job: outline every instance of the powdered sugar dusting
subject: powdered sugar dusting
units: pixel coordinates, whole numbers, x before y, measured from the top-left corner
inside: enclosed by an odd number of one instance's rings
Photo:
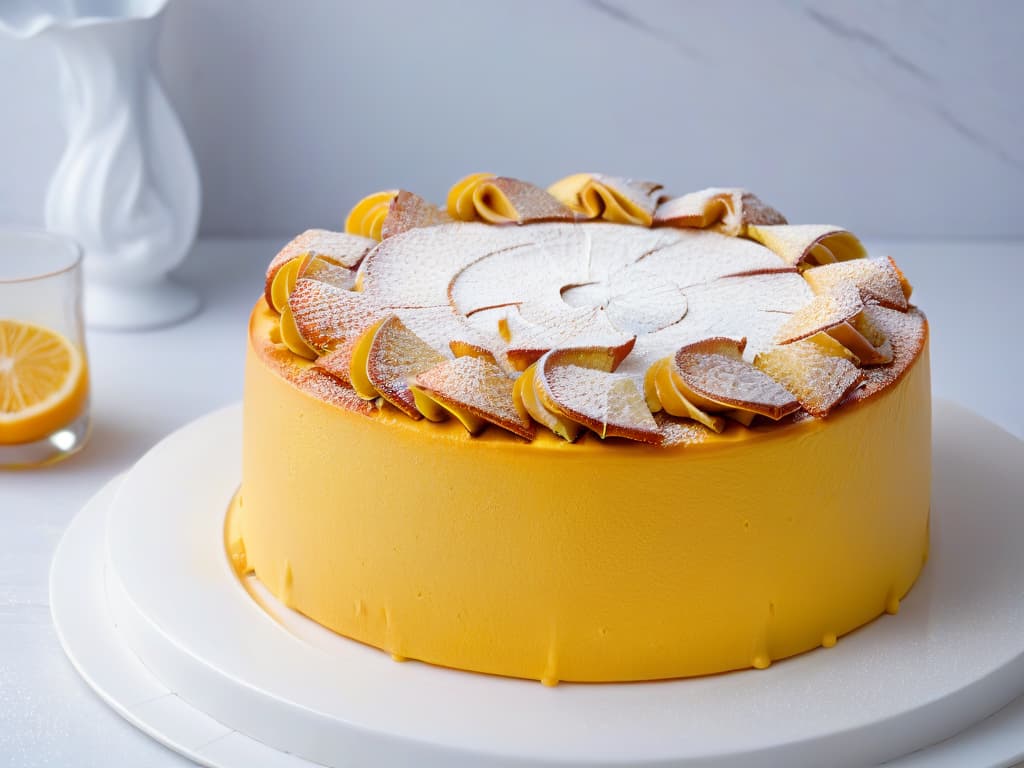
[[[775,339],[777,343],[784,344],[803,339],[851,320],[865,308],[856,286],[848,283],[839,283],[829,293],[817,296],[809,303],[797,311],[784,323],[778,328]]]
[[[812,268],[805,271],[804,276],[816,293],[823,294],[835,290],[841,283],[852,283],[860,290],[862,298],[865,302],[872,301],[888,308],[904,311],[908,308],[907,298],[904,294],[897,271],[890,259],[865,258],[838,262]]]
[[[913,364],[920,354],[928,336],[928,326],[925,316],[915,307],[905,313],[879,306],[868,306],[865,310],[865,314],[888,338],[892,346],[893,360],[889,365],[868,368],[864,369],[865,382],[863,386],[853,392],[849,399],[855,401],[868,399],[898,382]]]
[[[535,428],[531,420],[517,409],[512,393],[513,381],[495,364],[479,357],[461,357],[440,364],[416,377],[415,384],[435,399],[448,405],[465,409],[477,416],[502,427],[528,440],[535,436]]]
[[[288,301],[298,330],[303,339],[314,349],[322,351],[332,349],[347,339],[358,335],[388,314],[388,308],[366,298],[363,294],[347,291],[316,280],[299,279]]]
[[[769,224],[786,224],[786,219],[779,212],[748,191],[737,188],[709,188],[667,201],[658,207],[654,220],[657,225],[704,228],[712,226],[724,234],[731,236],[742,235],[748,225]]]
[[[285,263],[300,256],[308,255],[321,257],[334,264],[350,269],[356,267],[377,243],[372,239],[346,233],[320,229],[308,229],[285,245],[272,261],[268,270],[268,276]]]
[[[663,411],[658,411],[653,417],[662,435],[662,447],[673,447],[685,445],[694,445],[704,442],[711,433],[707,427],[691,420],[672,416]]]
[[[445,361],[445,357],[436,351],[402,323],[397,317],[391,317],[382,324],[375,334],[367,358],[367,377],[381,396],[411,417],[417,419],[421,418],[408,384],[409,379],[417,374],[428,370]]]
[[[517,211],[519,223],[549,221],[572,221],[576,219],[576,214],[543,189],[527,182],[505,177],[497,177],[486,181],[484,185],[492,185],[505,194]]]
[[[808,413],[816,417],[823,417],[863,380],[863,374],[850,360],[825,353],[820,345],[810,340],[803,340],[775,348],[758,356],[756,366],[782,384],[793,394]]]
[[[451,222],[451,218],[447,213],[415,193],[404,190],[400,190],[390,204],[389,209],[382,226],[382,239],[387,239],[413,229],[436,226]]]
[[[702,395],[717,402],[731,405],[776,419],[799,408],[793,395],[772,378],[739,357],[720,353],[696,351],[691,347],[680,350],[675,357],[676,368],[687,386]]]
[[[627,376],[574,365],[549,365],[543,369],[544,381],[552,399],[567,416],[585,425],[601,436],[622,436],[660,444],[662,437],[657,424],[647,407],[644,397],[633,380]]]
[[[489,394],[474,402],[469,390],[493,375],[502,377],[501,391],[510,390],[515,373],[551,349],[633,346],[616,374],[572,365],[552,366],[550,386],[565,400],[564,411],[603,436],[617,434],[652,442],[697,439],[679,431],[672,421],[659,424],[642,403],[643,376],[653,362],[673,355],[688,386],[715,401],[775,417],[801,404],[816,416],[828,412],[862,376],[846,359],[817,354],[803,344],[777,357],[778,373],[749,365],[757,355],[828,330],[847,327],[884,347],[890,342],[897,362],[865,372],[865,385],[848,398],[862,398],[893,383],[919,353],[923,316],[885,308],[905,301],[898,271],[888,262],[861,259],[807,270],[806,278],[763,244],[711,230],[647,229],[604,222],[494,226],[468,221],[424,227],[429,204],[410,193],[396,209],[410,228],[373,247],[361,264],[356,291],[348,267],[315,258],[298,281],[288,303],[301,336],[324,356],[317,363],[319,373],[345,387],[354,341],[376,322],[393,315],[405,334],[386,334],[380,339],[378,391],[408,414],[414,407],[406,382],[427,364],[447,377],[437,397],[455,397],[493,423],[509,422],[510,412]],[[699,192],[701,218],[727,231],[740,231],[754,221],[774,221],[776,212],[740,189]],[[716,336],[748,339],[742,358],[703,352],[676,356],[681,347]],[[815,235],[810,229],[768,224],[759,228],[795,242]],[[461,341],[484,353],[485,358],[452,358],[452,341]],[[841,245],[860,244],[841,229],[816,227],[815,241],[842,234]],[[509,338],[498,331],[503,318]]]

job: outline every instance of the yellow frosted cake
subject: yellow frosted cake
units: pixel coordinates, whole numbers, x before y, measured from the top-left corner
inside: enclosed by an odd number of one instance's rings
[[[285,246],[268,268],[265,294],[252,310],[245,381],[243,483],[229,513],[225,543],[239,573],[253,572],[283,603],[341,634],[403,658],[461,669],[544,681],[636,681],[698,675],[754,667],[822,646],[881,615],[896,612],[927,557],[930,477],[930,395],[926,319],[909,301],[911,287],[892,259],[869,257],[857,237],[836,226],[795,225],[744,189],[713,189],[671,198],[656,184],[582,173],[543,189],[511,178],[475,174],[454,185],[443,208],[403,190],[373,194],[353,208],[343,232],[309,230]]]

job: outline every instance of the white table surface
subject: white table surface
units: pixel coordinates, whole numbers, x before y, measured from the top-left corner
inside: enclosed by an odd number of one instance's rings
[[[115,474],[125,469],[167,433],[210,410],[240,399],[248,312],[261,290],[263,269],[283,240],[201,240],[179,277],[202,292],[205,307],[197,317],[172,329],[134,334],[90,333],[88,340],[93,379],[94,426],[91,441],[82,453],[59,465],[39,471],[0,472],[0,766],[104,766],[183,766],[189,763],[140,733],[101,702],[78,676],[64,656],[53,630],[48,603],[48,572],[52,553],[66,525],[83,504]],[[871,252],[892,254],[915,286],[914,300],[928,313],[932,328],[933,393],[963,403],[1018,437],[1024,437],[1024,399],[1020,395],[1024,371],[1018,339],[1010,333],[1020,328],[1021,288],[1024,283],[1024,242],[965,241],[959,242],[888,241],[869,244]]]

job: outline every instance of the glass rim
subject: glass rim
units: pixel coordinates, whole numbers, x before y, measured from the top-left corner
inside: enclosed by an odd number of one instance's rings
[[[70,254],[68,263],[64,266],[44,272],[23,277],[6,278],[0,272],[0,285],[10,285],[40,281],[72,272],[81,265],[84,253],[82,246],[78,241],[68,235],[39,228],[18,228],[0,227],[0,242],[7,236],[19,236],[47,240],[61,245],[67,248]]]

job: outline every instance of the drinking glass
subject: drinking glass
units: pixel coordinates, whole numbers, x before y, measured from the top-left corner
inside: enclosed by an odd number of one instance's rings
[[[75,240],[48,232],[0,230],[0,468],[22,468],[44,465],[69,456],[82,448],[89,430],[89,375],[85,347],[82,308],[82,252]]]

